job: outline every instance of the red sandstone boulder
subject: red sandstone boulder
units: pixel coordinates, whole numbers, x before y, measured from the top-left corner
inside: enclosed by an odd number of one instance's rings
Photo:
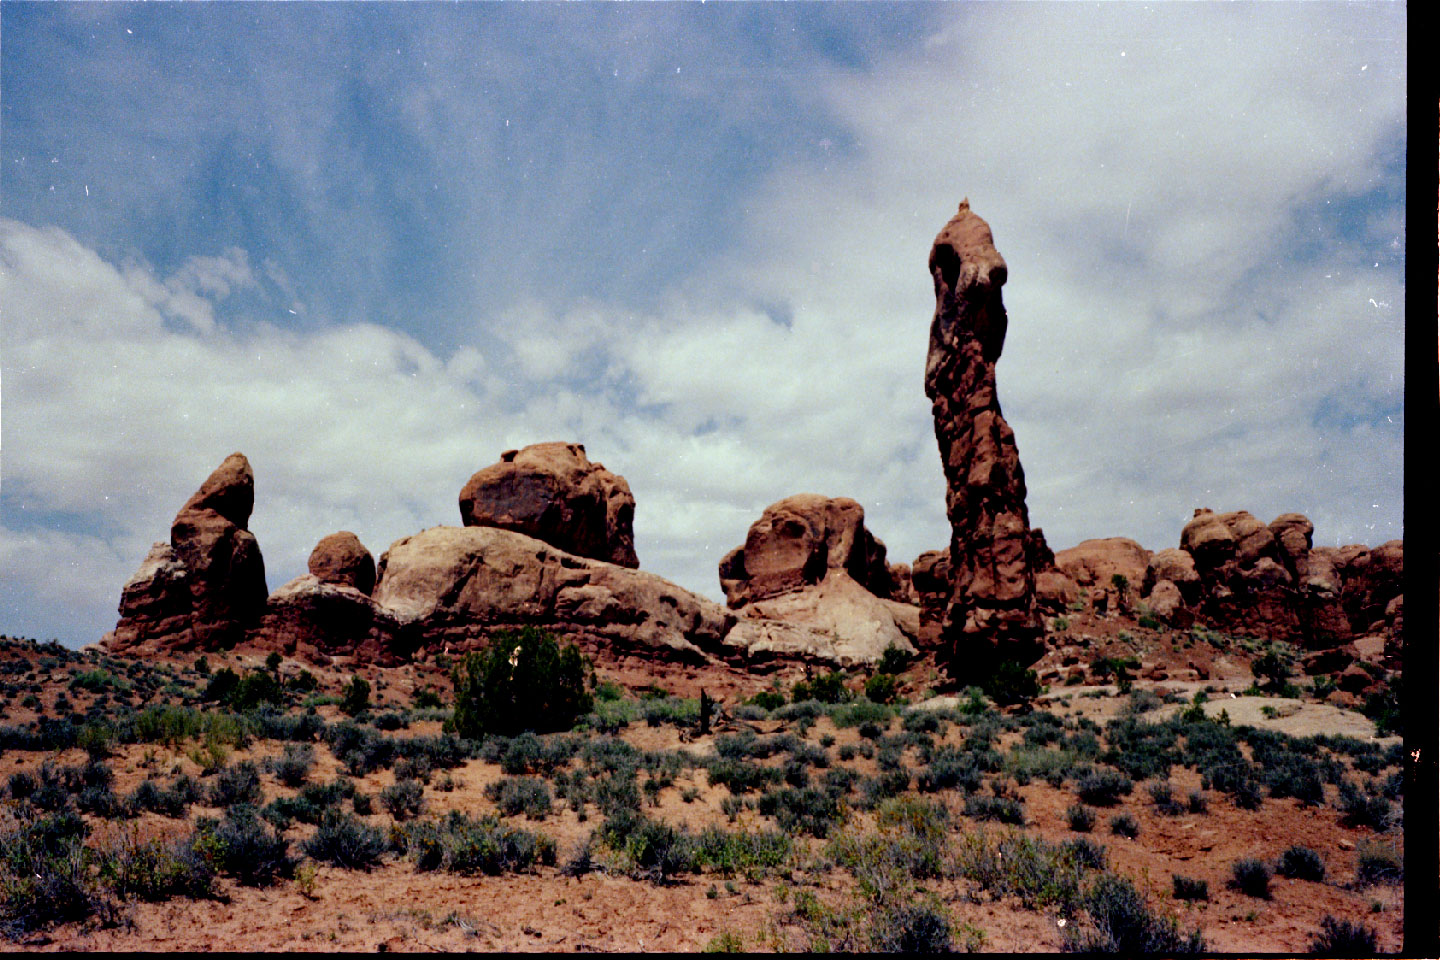
[[[135,576],[123,587],[118,626],[102,642],[111,653],[226,648],[238,643],[263,614],[266,594],[263,559],[254,536],[246,528],[254,503],[254,477],[248,460],[238,452],[228,457],[184,504],[172,523],[169,550],[156,543]]]
[[[1342,547],[1338,552],[1338,563],[1343,579],[1341,598],[1353,631],[1361,633],[1383,628],[1384,612],[1389,602],[1403,591],[1403,541],[1393,539],[1371,550],[1363,547]]]
[[[918,606],[919,602],[919,597],[914,588],[912,572],[909,564],[901,563],[890,563],[888,567],[892,587],[890,599]]]
[[[1185,629],[1193,624],[1193,617],[1187,609],[1182,595],[1177,585],[1168,580],[1161,580],[1152,590],[1146,601],[1147,607],[1152,615],[1178,628]]]
[[[811,493],[788,497],[769,506],[749,529],[745,545],[729,552],[720,563],[720,583],[732,608],[797,590],[819,583],[832,571],[841,571],[877,597],[889,598],[894,588],[884,545],[865,528],[863,506],[849,498],[828,498]]]
[[[368,596],[373,590],[376,577],[374,558],[354,534],[348,531],[341,531],[325,537],[316,545],[308,560],[308,571],[322,583],[348,586]]]
[[[461,650],[479,648],[490,629],[535,625],[575,639],[589,649],[604,648],[659,659],[710,662],[734,619],[721,607],[653,574],[567,553],[528,535],[491,527],[435,527],[397,541],[382,555],[374,600],[396,619],[404,647]]]
[[[1133,540],[1121,537],[1085,540],[1077,546],[1055,553],[1055,565],[1081,587],[1110,587],[1114,576],[1119,575],[1125,578],[1129,590],[1137,594],[1142,589],[1152,553]]]
[[[568,553],[632,568],[639,566],[634,547],[633,524],[635,500],[624,478],[587,459],[583,444],[552,442],[533,445],[503,453],[500,462],[475,473],[461,490],[459,505],[464,526],[491,527],[523,533]]]
[[[1198,568],[1213,569],[1234,556],[1236,547],[1235,538],[1228,525],[1211,510],[1197,507],[1193,518],[1182,530],[1180,548],[1191,555]]]
[[[1165,548],[1152,554],[1146,569],[1142,591],[1144,595],[1151,595],[1159,582],[1167,581],[1173,584],[1187,603],[1194,603],[1199,600],[1201,589],[1201,579],[1191,555],[1182,549]]]
[[[915,595],[910,567],[887,564],[885,545],[864,527],[864,510],[855,500],[802,494],[773,503],[749,529],[745,545],[729,552],[720,564],[720,580],[730,606],[738,611],[738,619],[725,638],[726,657],[749,663],[786,659],[843,668],[876,663],[890,645],[912,654],[921,616],[916,604],[890,598]]]
[[[936,436],[947,485],[946,507],[951,529],[946,597],[937,628],[921,628],[939,635],[940,659],[954,671],[983,672],[1003,659],[1032,663],[1042,652],[1043,621],[1035,599],[1035,574],[1049,551],[1029,527],[1024,478],[1013,432],[1001,413],[996,391],[995,365],[1002,352],[1008,321],[1000,290],[1008,277],[1008,267],[995,247],[989,225],[971,211],[967,199],[932,244],[929,263],[936,298],[925,371],[925,392],[931,401]],[[933,616],[917,583],[922,599],[922,618]]]
[[[1063,612],[1079,599],[1079,586],[1072,578],[1055,568],[1036,573],[1035,579],[1037,603],[1050,613],[1055,614]]]
[[[1301,513],[1288,513],[1278,517],[1269,524],[1269,530],[1276,542],[1278,550],[1292,574],[1297,574],[1301,563],[1309,554],[1313,545],[1313,523]]]
[[[348,657],[357,663],[393,666],[405,662],[409,651],[401,641],[399,624],[395,617],[366,593],[349,583],[324,580],[312,573],[297,578],[279,588],[267,599],[265,614],[249,641],[255,649],[276,651],[287,657],[302,659],[316,665],[328,665],[334,657]]]

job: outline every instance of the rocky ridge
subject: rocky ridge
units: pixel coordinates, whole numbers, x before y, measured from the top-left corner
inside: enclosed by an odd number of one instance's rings
[[[254,504],[254,474],[243,454],[228,456],[176,514],[169,541],[156,543],[122,591],[119,622],[103,643],[113,653],[155,655],[247,645],[324,664],[337,657],[381,666],[481,645],[490,629],[534,624],[570,636],[597,653],[768,670],[781,663],[842,667],[872,665],[889,646],[931,657],[955,685],[973,682],[1002,658],[1035,664],[1045,651],[1046,621],[1070,612],[1148,617],[1180,630],[1195,624],[1294,643],[1306,652],[1305,668],[1343,678],[1365,650],[1398,658],[1403,620],[1403,545],[1314,547],[1312,522],[1293,512],[1264,525],[1249,513],[1197,510],[1174,547],[1153,552],[1126,538],[1093,539],[1053,555],[1039,529],[1029,528],[1024,477],[1012,432],[1000,412],[994,377],[1008,322],[1000,292],[1008,273],[987,225],[963,203],[932,246],[929,263],[936,296],[925,376],[946,483],[951,542],[906,564],[891,563],[856,500],[798,493],[768,506],[718,568],[729,610],[639,568],[632,531],[635,501],[625,478],[588,459],[584,445],[552,441],[509,451],[471,477],[458,495],[462,527],[433,527],[393,543],[377,563],[353,532],[332,533],[315,545],[306,573],[267,595],[260,548],[247,526]]]

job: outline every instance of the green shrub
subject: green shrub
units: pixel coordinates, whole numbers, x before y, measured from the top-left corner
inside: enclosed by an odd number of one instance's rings
[[[543,781],[532,777],[508,777],[488,785],[485,791],[487,797],[496,803],[502,815],[509,816],[524,814],[528,819],[542,820],[551,813],[552,805],[551,791]]]
[[[1172,890],[1174,898],[1182,900],[1195,900],[1208,901],[1209,897],[1208,890],[1208,882],[1202,879],[1194,879],[1175,874],[1172,877]]]
[[[1250,663],[1251,674],[1258,680],[1264,680],[1261,689],[1274,692],[1284,691],[1292,672],[1290,659],[1280,651],[1272,648]]]
[[[707,778],[710,786],[724,785],[731,794],[747,793],[758,790],[762,790],[781,779],[783,773],[775,768],[765,767],[744,760],[720,758],[709,763],[707,767]]]
[[[378,795],[379,802],[391,815],[394,820],[399,821],[407,820],[419,815],[424,805],[423,788],[421,783],[414,779],[400,779],[393,784],[381,789]]]
[[[866,809],[872,808],[886,800],[899,795],[909,788],[912,777],[911,772],[902,766],[889,769],[883,769],[873,777],[867,778],[862,782],[859,806]]]
[[[875,703],[889,703],[894,700],[897,690],[897,679],[893,674],[885,673],[877,673],[867,679],[864,686],[865,697]]]
[[[911,654],[907,653],[892,643],[886,647],[876,668],[877,673],[896,675],[903,673],[910,663],[912,658]]]
[[[777,831],[741,832],[726,831],[712,826],[704,830],[696,839],[696,866],[712,869],[724,876],[744,875],[754,880],[770,870],[780,867],[789,857],[792,847],[789,834]]]
[[[844,686],[845,674],[832,671],[808,681],[802,681],[796,684],[792,690],[792,702],[797,704],[812,700],[825,704],[833,704],[847,702],[851,699],[850,691]]]
[[[695,871],[697,863],[697,846],[694,838],[685,831],[647,818],[642,814],[632,811],[621,811],[607,819],[601,832],[605,842],[629,864],[632,874],[660,882],[667,882],[675,875]]]
[[[1184,812],[1184,808],[1174,797],[1172,785],[1167,781],[1152,783],[1149,788],[1151,798],[1158,811],[1168,816],[1178,816]]]
[[[301,847],[311,859],[350,869],[368,869],[377,864],[386,847],[384,836],[379,831],[351,815],[328,809],[324,814],[315,832]]]
[[[820,838],[826,838],[832,829],[843,820],[843,812],[837,796],[826,791],[808,787],[801,789],[788,787],[766,792],[760,797],[757,809],[763,815],[775,818],[779,827],[783,832],[791,834],[802,832]]]
[[[982,685],[986,695],[997,704],[1004,705],[1028,702],[1041,693],[1041,689],[1036,672],[1015,661],[1005,659],[997,665]]]
[[[1400,883],[1404,877],[1403,859],[1400,852],[1387,844],[1364,840],[1357,846],[1357,882],[1362,885],[1370,885],[1378,883]]]
[[[234,670],[227,667],[212,673],[202,694],[201,700],[220,703],[227,703],[233,695],[236,688],[239,684],[240,679]]]
[[[512,735],[526,729],[544,732],[569,729],[579,716],[590,711],[593,702],[585,690],[586,664],[578,649],[571,644],[561,648],[553,635],[529,626],[519,631],[497,631],[483,653],[468,653],[463,665],[453,671],[457,702],[452,720],[454,731],[463,737],[476,738],[486,734]]]
[[[1381,691],[1368,695],[1361,711],[1376,724],[1376,736],[1398,735],[1404,737],[1404,714],[1402,702],[1403,676],[1396,672]]]
[[[185,817],[190,805],[200,800],[199,786],[188,775],[181,774],[175,778],[170,788],[163,790],[156,781],[149,779],[141,782],[127,799],[127,805],[137,811],[150,811],[174,819]]]
[[[230,808],[222,822],[202,817],[186,844],[212,868],[232,876],[244,886],[267,886],[292,873],[295,862],[288,856],[288,842],[262,823],[255,808],[248,804],[239,804]]]
[[[1070,829],[1076,832],[1087,833],[1092,830],[1096,820],[1095,810],[1086,806],[1076,804],[1067,808],[1066,815]]]
[[[280,783],[288,787],[299,787],[304,783],[315,763],[315,755],[313,747],[308,744],[286,743],[281,756],[272,760],[271,768]]]
[[[0,931],[12,939],[52,925],[82,920],[97,913],[109,913],[110,905],[95,887],[90,877],[92,854],[82,843],[89,829],[79,816],[67,812],[24,823],[18,829],[0,837]]]
[[[1232,879],[1231,884],[1234,888],[1247,895],[1263,899],[1270,899],[1270,885],[1271,873],[1269,868],[1262,862],[1254,858],[1243,858],[1232,865]]]
[[[1133,782],[1122,774],[1112,771],[1106,770],[1092,773],[1081,777],[1076,783],[1075,788],[1077,795],[1084,803],[1094,806],[1115,806],[1122,795],[1129,795],[1133,789]]]
[[[1132,839],[1138,838],[1139,826],[1134,817],[1128,814],[1121,814],[1112,817],[1109,823],[1112,834]]]
[[[1348,920],[1338,920],[1328,913],[1321,922],[1321,932],[1312,939],[1309,949],[1310,954],[1325,957],[1367,957],[1377,955],[1377,931],[1361,923],[1353,923]]]
[[[220,770],[209,794],[210,806],[227,808],[237,804],[259,804],[263,798],[258,771],[255,764],[249,760]]]
[[[989,797],[977,795],[971,795],[966,798],[964,810],[965,815],[984,821],[994,821],[1022,826],[1024,822],[1023,807],[1018,799],[1007,797]]]
[[[1276,872],[1288,878],[1323,882],[1326,871],[1324,861],[1317,852],[1305,846],[1295,845],[1287,849],[1277,861]]]
[[[1063,946],[1067,952],[1110,953],[1122,955],[1200,953],[1206,948],[1198,929],[1187,937],[1182,935],[1175,919],[1155,917],[1146,906],[1144,899],[1128,880],[1106,873],[1085,894],[1083,903],[1089,918],[1089,928],[1082,931],[1067,929]]]
[[[1366,797],[1353,781],[1347,779],[1340,782],[1339,805],[1342,811],[1341,822],[1348,826],[1367,826],[1376,831],[1383,831],[1389,823],[1391,808],[1389,801],[1382,797]]]
[[[894,708],[871,698],[836,706],[830,710],[831,721],[837,728],[866,727],[872,726],[876,728],[876,736],[888,726],[894,713]]]
[[[283,689],[275,676],[270,673],[259,671],[250,671],[237,681],[233,689],[222,701],[236,710],[242,712],[254,709],[265,703],[282,703],[284,699]]]
[[[167,843],[159,839],[139,840],[128,836],[102,860],[100,871],[100,879],[123,899],[135,898],[156,903],[178,895],[194,899],[214,896],[214,874],[209,864],[185,841]]]
[[[27,799],[34,793],[38,786],[37,781],[30,773],[23,771],[18,771],[11,774],[8,780],[8,788],[10,796],[14,799],[19,800]]]
[[[363,678],[355,675],[350,682],[342,689],[342,697],[339,705],[341,710],[348,715],[355,716],[367,709],[370,704],[371,685]]]
[[[770,711],[778,709],[786,703],[783,695],[777,692],[766,690],[758,693],[748,699],[745,703]]]

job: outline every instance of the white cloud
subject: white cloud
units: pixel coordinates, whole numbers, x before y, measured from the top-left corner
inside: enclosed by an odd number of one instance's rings
[[[87,641],[109,626],[120,587],[185,498],[228,452],[243,449],[257,470],[256,530],[274,587],[301,570],[316,539],[350,528],[378,555],[395,538],[436,523],[456,523],[458,488],[505,449],[543,440],[577,440],[635,490],[637,547],[644,567],[717,598],[716,564],[769,502],[802,491],[857,498],[896,561],[946,543],[942,477],[921,377],[933,300],[925,264],[931,238],[967,193],[1010,263],[1010,330],[998,385],[1026,469],[1031,516],[1058,550],[1090,536],[1131,535],[1153,549],[1173,545],[1195,506],[1310,514],[1318,542],[1379,542],[1401,534],[1401,427],[1380,415],[1401,403],[1403,286],[1396,268],[1372,268],[1371,249],[1404,234],[1394,210],[1371,214],[1359,240],[1328,240],[1302,262],[1291,248],[1298,211],[1365,191],[1383,172],[1377,158],[1404,123],[1404,18],[1376,8],[1167,8],[1138,15],[1009,5],[968,6],[957,27],[867,73],[836,74],[819,92],[853,135],[845,155],[788,166],[742,203],[750,213],[740,245],[720,251],[648,316],[587,300],[557,310],[540,299],[493,317],[476,295],[473,345],[442,357],[411,338],[364,319],[297,332],[234,316],[225,299],[258,283],[245,250],[195,258],[165,279],[140,264],[119,269],[61,231],[0,220],[5,312],[6,495],[24,509],[7,516],[0,574],[14,590],[17,623],[60,623],[61,573],[82,575],[67,639]],[[294,302],[287,265],[265,257],[260,271]]]

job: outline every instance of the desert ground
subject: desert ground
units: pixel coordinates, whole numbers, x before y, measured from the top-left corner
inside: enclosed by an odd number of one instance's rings
[[[1303,676],[1281,691],[1257,687],[1246,639],[1075,616],[1049,641],[1052,652],[1082,644],[1092,659],[1131,649],[1148,663],[1200,665],[1208,680],[1057,684],[1007,705],[943,679],[925,657],[899,666],[893,703],[865,698],[865,671],[826,684],[812,671],[810,698],[794,703],[795,665],[767,674],[720,666],[657,668],[633,659],[595,665],[592,709],[568,732],[463,739],[445,732],[454,696],[443,657],[392,669],[336,662],[325,669],[241,651],[173,661],[128,660],[12,638],[0,642],[4,947],[47,950],[716,951],[927,949],[1020,952],[1072,949],[1296,953],[1372,940],[1374,952],[1400,951],[1404,914],[1400,826],[1401,743],[1357,710],[1319,701]],[[228,668],[261,701],[248,704],[218,679]],[[718,704],[707,732],[699,727],[701,690]],[[364,704],[345,700],[356,676],[370,683]]]

